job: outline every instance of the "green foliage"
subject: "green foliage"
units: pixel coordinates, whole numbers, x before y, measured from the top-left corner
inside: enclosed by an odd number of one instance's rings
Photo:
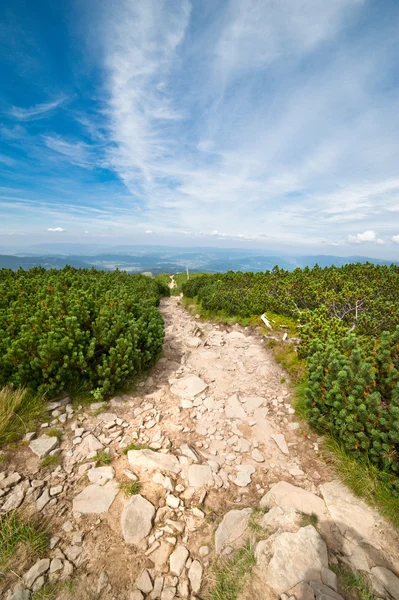
[[[353,600],[377,600],[377,597],[373,594],[372,587],[370,583],[363,574],[345,569],[337,571],[337,573],[339,584],[339,590],[345,594],[345,596]]]
[[[206,600],[237,600],[244,588],[247,579],[256,563],[253,551],[248,543],[245,547],[237,551],[231,559],[226,560],[220,559],[216,564],[214,568],[213,575],[214,583],[211,590],[206,596]]]
[[[314,513],[309,514],[311,515],[304,513],[301,514],[300,526],[302,527],[306,527],[310,525],[314,527],[316,527],[318,523],[318,516]]]
[[[98,452],[91,460],[96,462],[98,466],[105,466],[111,464],[112,460],[112,456],[104,450]]]
[[[13,556],[20,545],[24,545],[31,554],[40,556],[45,552],[48,547],[50,537],[42,522],[30,521],[26,521],[21,518],[17,512],[10,512],[0,518],[0,564],[3,565]]]
[[[15,387],[26,387],[41,394],[52,394],[73,388],[92,392],[96,399],[100,399],[124,385],[154,363],[162,348],[164,334],[162,318],[156,308],[162,295],[170,294],[168,288],[161,282],[139,275],[131,275],[117,271],[109,273],[99,271],[67,267],[61,271],[35,268],[25,272],[21,269],[16,272],[5,269],[0,270],[0,386],[11,385]]]
[[[40,466],[40,468],[45,469],[54,469],[61,464],[61,456],[60,454],[56,454],[54,455],[48,455],[44,457],[41,461]]]
[[[120,489],[125,495],[127,497],[138,494],[140,490],[141,485],[139,481],[125,481],[119,484]]]
[[[135,450],[150,449],[148,445],[134,442],[131,442],[124,448],[123,453],[126,454],[131,450]]]
[[[15,442],[20,439],[23,435],[29,431],[35,430],[38,421],[45,411],[45,403],[42,397],[26,389],[14,389],[9,386],[5,386],[0,392],[0,444]]]

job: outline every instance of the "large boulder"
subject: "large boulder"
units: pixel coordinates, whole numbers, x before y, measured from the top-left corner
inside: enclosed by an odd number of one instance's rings
[[[309,515],[316,514],[319,519],[325,519],[327,515],[327,511],[326,506],[323,500],[314,494],[284,481],[281,481],[273,486],[265,496],[260,500],[260,508],[270,508],[274,506],[287,507],[291,507],[298,511]]]
[[[140,545],[150,532],[152,527],[152,523],[155,516],[155,508],[149,501],[139,494],[132,497],[126,504],[122,512],[121,521],[122,534],[126,543],[134,545]]]
[[[239,510],[233,510],[227,513],[218,527],[215,533],[215,548],[216,554],[221,554],[228,545],[236,548],[244,545],[249,536],[248,523],[253,510],[250,508]]]
[[[328,565],[327,546],[316,529],[312,525],[300,529],[295,533],[286,532],[274,534],[266,540],[262,540],[256,547],[255,554],[257,565],[256,570],[264,583],[280,595],[303,581],[321,581],[321,570]]]

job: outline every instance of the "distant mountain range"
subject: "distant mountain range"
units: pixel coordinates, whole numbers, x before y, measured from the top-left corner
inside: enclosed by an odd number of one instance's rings
[[[241,249],[195,248],[176,248],[139,246],[135,247],[122,247],[105,252],[92,252],[80,253],[78,248],[72,248],[76,252],[59,251],[54,253],[54,244],[47,250],[42,245],[37,255],[34,251],[20,254],[0,254],[0,268],[9,268],[15,270],[19,268],[28,269],[37,266],[60,269],[69,264],[77,268],[93,268],[109,271],[117,268],[128,272],[175,273],[188,269],[194,272],[224,272],[229,270],[258,272],[272,269],[275,265],[288,270],[306,266],[313,267],[316,263],[322,267],[334,265],[339,266],[350,263],[361,262],[370,262],[376,264],[399,264],[393,261],[376,259],[359,256],[342,257],[326,255],[278,256],[268,251]]]

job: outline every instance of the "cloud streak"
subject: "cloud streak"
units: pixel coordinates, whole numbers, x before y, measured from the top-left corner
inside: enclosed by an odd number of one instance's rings
[[[16,120],[21,121],[27,121],[39,119],[46,117],[48,114],[64,104],[66,100],[66,97],[61,97],[55,100],[39,104],[26,108],[15,106],[13,106],[5,113],[10,117]]]

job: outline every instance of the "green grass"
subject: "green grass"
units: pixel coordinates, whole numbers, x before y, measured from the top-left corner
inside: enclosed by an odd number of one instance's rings
[[[340,443],[332,438],[326,437],[323,447],[323,456],[335,469],[337,473],[345,484],[352,490],[354,494],[362,498],[370,505],[378,508],[379,512],[392,522],[399,529],[399,499],[381,478],[384,474],[374,465],[370,461],[356,459],[348,453]]]
[[[318,523],[318,517],[315,513],[311,513],[310,515],[303,513],[301,515],[300,523],[300,527],[306,527],[312,525],[310,526],[316,527]]]
[[[89,461],[94,461],[98,463],[98,465],[103,466],[111,464],[112,460],[112,456],[106,452],[104,451],[100,451]]]
[[[130,442],[126,448],[124,448],[123,453],[126,454],[129,452],[127,451],[134,450],[151,449],[148,445],[134,442]]]
[[[174,274],[174,279],[177,285],[174,288],[170,289],[170,294],[173,296],[178,296],[182,291],[182,287],[183,283],[186,283],[187,279],[187,275],[185,271],[183,272]],[[170,282],[170,274],[159,274],[155,276],[155,280],[159,280],[169,286]],[[189,273],[189,278],[190,280],[203,275],[203,273]]]
[[[21,388],[15,390],[8,386],[0,389],[0,444],[10,443],[19,441],[25,433],[36,429],[37,423],[45,412],[45,402],[43,398],[33,394],[29,391]]]
[[[45,433],[47,436],[52,437],[58,437],[56,438],[60,441],[62,438],[62,431],[59,430],[55,428],[51,428],[47,430],[46,429]]]
[[[139,481],[125,481],[121,483],[120,483],[119,487],[120,489],[125,495],[127,497],[138,494],[140,490],[141,485]]]
[[[363,577],[359,573],[355,573],[345,569],[341,570],[335,569],[338,579],[339,591],[345,595],[345,597],[351,600],[377,600],[367,579]]]
[[[65,590],[71,594],[75,593],[74,592],[74,588],[75,584],[71,579],[66,581],[50,582],[46,582],[44,586],[39,590],[37,592],[33,592],[31,596],[31,600],[55,600],[62,591]]]
[[[55,455],[48,455],[43,458],[40,464],[40,468],[45,469],[54,469],[61,464],[61,457],[60,453]]]
[[[13,556],[20,545],[25,545],[31,555],[40,556],[48,549],[50,536],[45,527],[42,521],[30,520],[32,521],[25,520],[16,512],[12,512],[0,518],[0,564],[5,564]]]
[[[225,560],[220,560],[216,563],[212,574],[214,582],[211,590],[206,597],[206,600],[237,600],[244,588],[247,579],[256,563],[254,555],[249,543],[243,548],[238,550],[232,558]]]

